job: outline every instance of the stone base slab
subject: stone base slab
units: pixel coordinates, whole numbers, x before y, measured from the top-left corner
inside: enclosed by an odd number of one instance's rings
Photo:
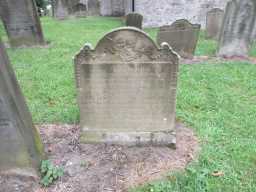
[[[167,146],[173,148],[175,148],[176,144],[176,135],[174,131],[150,132],[117,132],[97,131],[87,130],[89,129],[85,130],[82,130],[80,138],[80,142],[83,143],[92,144],[103,143],[111,145],[115,145],[138,146],[142,147],[143,146]]]
[[[0,192],[36,192],[39,187],[39,178],[35,169],[31,168],[26,168],[22,169],[18,168],[17,169],[13,169],[4,171],[0,171]]]

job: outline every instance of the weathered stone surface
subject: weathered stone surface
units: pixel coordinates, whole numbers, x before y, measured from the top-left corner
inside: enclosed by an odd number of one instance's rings
[[[224,11],[218,8],[215,8],[211,10],[207,13],[206,24],[206,37],[210,39],[213,39],[218,40],[219,35],[221,28],[224,15]]]
[[[38,133],[32,122],[32,119],[27,107],[23,96],[17,81],[13,70],[9,62],[8,57],[5,51],[2,43],[0,41],[0,155],[0,172],[12,169],[20,168],[24,169],[39,166],[41,160],[43,156],[43,147]]]
[[[205,28],[206,13],[210,10],[214,8],[218,8],[223,9],[225,8],[226,4],[229,0],[135,0],[135,12],[140,13],[144,18],[143,23],[143,27],[159,27],[165,25],[170,25],[178,19],[183,18],[188,20],[193,23],[201,24],[202,28]],[[132,6],[128,5],[129,12],[126,11],[126,14],[132,12]],[[128,4],[130,3],[133,0],[127,0]],[[106,0],[101,0],[104,1]]]
[[[247,57],[248,55],[250,45],[251,41],[251,36],[252,36],[255,23],[256,13],[256,0],[233,0],[228,3],[226,7],[225,14],[220,34],[218,55],[224,57],[230,57],[234,56],[243,57]]]
[[[65,19],[71,16],[81,17],[99,15],[100,13],[100,4],[99,0],[54,0],[53,3],[53,9],[54,17],[58,18],[59,19]]]
[[[140,28],[138,29],[142,29],[143,16],[141,14],[135,13],[131,13],[127,15],[126,18],[126,26],[130,26]]]
[[[14,169],[16,170],[12,170],[1,172],[0,175],[0,192],[38,192],[39,188],[39,182],[38,184],[39,179],[37,174],[34,169]]]
[[[14,47],[27,46],[40,45],[44,44],[44,40],[41,26],[39,18],[37,14],[36,7],[34,0],[0,0],[1,13],[1,17],[8,35],[11,46]]]
[[[200,25],[198,24],[192,24],[188,21],[184,19],[182,19],[174,22],[172,25],[168,26],[161,26],[157,36],[157,41],[159,45],[164,42],[166,42],[178,53],[183,57],[186,58],[193,58],[194,53],[196,48],[199,36],[200,30]]]
[[[130,12],[130,8],[132,4],[131,5],[131,0],[100,0],[100,7],[101,11],[100,11],[102,16],[125,16],[126,13]]]
[[[75,58],[75,66],[79,105],[80,109],[81,141],[88,143],[96,143],[101,142],[110,144],[141,145],[164,145],[173,146],[175,143],[175,107],[178,66],[178,55],[171,50],[167,43],[164,43],[159,50],[151,38],[139,29],[128,27],[123,27],[115,30],[109,33],[101,39],[93,51],[87,44]]]

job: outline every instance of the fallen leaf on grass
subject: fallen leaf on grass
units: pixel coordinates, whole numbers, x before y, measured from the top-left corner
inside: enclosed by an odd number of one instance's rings
[[[215,177],[219,177],[224,176],[224,173],[221,171],[214,171],[211,175]]]

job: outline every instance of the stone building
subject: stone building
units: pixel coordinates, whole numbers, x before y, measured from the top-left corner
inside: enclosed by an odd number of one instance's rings
[[[86,13],[88,15],[116,16],[124,16],[129,13],[134,11],[144,16],[143,27],[157,27],[165,25],[170,25],[175,21],[179,19],[186,19],[193,23],[201,24],[202,28],[205,28],[206,22],[206,16],[207,12],[214,8],[225,9],[226,3],[230,0],[55,0],[55,16],[67,17],[69,15],[73,15],[78,12]]]
[[[175,21],[179,19],[186,19],[193,23],[201,24],[202,28],[205,28],[206,22],[206,16],[207,12],[213,8],[218,8],[225,9],[226,4],[229,0],[156,0],[135,0],[135,6],[134,4],[135,11],[143,15],[144,19],[144,27],[157,27],[165,25],[169,25]],[[133,6],[130,6],[130,10],[131,8]]]

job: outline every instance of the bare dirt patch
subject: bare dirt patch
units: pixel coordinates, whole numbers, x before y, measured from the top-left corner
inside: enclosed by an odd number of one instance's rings
[[[197,139],[194,135],[192,130],[187,128],[182,123],[177,123],[177,149],[150,147],[141,147],[141,148],[117,146],[109,146],[102,144],[95,145],[79,144],[79,127],[76,125],[43,125],[39,126],[45,147],[50,159],[55,163],[64,167],[65,173],[63,177],[54,185],[46,189],[41,189],[38,191],[49,192],[122,192],[126,191],[131,187],[137,186],[162,177],[169,172],[175,170],[184,168],[187,164],[193,160],[199,148]]]

